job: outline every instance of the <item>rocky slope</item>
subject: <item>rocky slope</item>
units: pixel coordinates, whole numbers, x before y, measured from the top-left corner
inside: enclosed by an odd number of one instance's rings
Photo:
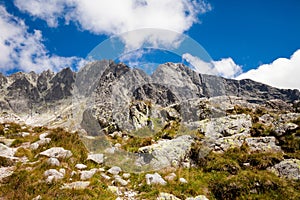
[[[298,90],[284,90],[275,88],[249,80],[232,80],[197,73],[181,64],[167,63],[158,67],[151,76],[138,69],[132,69],[123,64],[117,64],[110,61],[97,61],[88,65],[76,73],[67,68],[56,74],[46,71],[41,74],[29,73],[17,73],[7,77],[0,74],[1,111],[0,123],[0,199],[150,199],[300,199],[300,102],[300,94]]]

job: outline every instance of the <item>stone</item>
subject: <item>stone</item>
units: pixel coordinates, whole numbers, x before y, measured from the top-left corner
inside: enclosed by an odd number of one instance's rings
[[[129,174],[131,173],[124,173],[122,176],[124,177],[122,178],[129,179],[131,175]]]
[[[187,184],[189,182],[184,178],[179,178],[179,182],[183,184]]]
[[[148,153],[148,157],[153,157],[149,161],[145,163],[145,159],[141,160],[138,160],[136,164],[141,166],[145,164],[148,164],[154,168],[152,169],[158,170],[167,167],[175,166],[173,167],[179,167],[182,161],[183,162],[184,161],[186,157],[188,157],[191,150],[192,145],[194,141],[193,137],[188,135],[183,135],[171,140],[160,140],[155,144],[148,146],[142,147],[138,150],[141,154],[142,155],[147,155]]]
[[[53,147],[49,149],[40,153],[40,155],[61,159],[63,159],[71,157],[72,155],[71,151],[67,150],[63,149],[65,148],[59,147]]]
[[[275,129],[274,131],[275,131],[276,136],[280,137],[281,136],[287,133],[288,132],[296,130],[298,127],[298,125],[290,122],[290,123],[279,124]]]
[[[8,139],[4,137],[0,137],[0,145],[2,143],[8,147],[10,147],[15,140],[16,139]],[[0,148],[1,150],[1,146]]]
[[[42,200],[42,196],[40,195],[37,196],[31,200]]]
[[[156,184],[165,185],[168,183],[157,173],[153,173],[155,174],[146,174],[146,183],[149,185]]]
[[[268,169],[273,172],[278,176],[281,177],[284,177],[288,179],[299,180],[300,180],[300,160],[296,159],[286,159],[275,165],[271,168]]]
[[[48,164],[52,166],[60,166],[60,163],[58,159],[56,158],[49,158],[47,161]]]
[[[251,152],[280,152],[282,151],[280,146],[277,146],[275,142],[276,142],[276,138],[272,136],[268,136],[270,137],[255,137],[247,138],[246,137],[245,142],[249,147]]]
[[[124,186],[128,185],[128,181],[125,180],[119,177],[116,177],[115,180],[116,182],[123,186]]]
[[[104,173],[101,173],[101,177],[105,179],[106,180],[110,180],[112,178]]]
[[[80,179],[84,181],[85,180],[91,179],[97,171],[97,169],[92,169],[90,170],[81,171],[80,174]]]
[[[161,192],[157,198],[157,200],[180,200],[180,199],[176,197],[176,196],[172,194],[166,193]]]
[[[1,143],[0,144],[0,155],[3,157],[14,157],[15,152],[16,154],[17,148],[11,148]]]
[[[89,154],[87,160],[90,160],[98,164],[102,164],[104,161],[104,155],[102,154]]]
[[[175,173],[171,173],[164,177],[165,178],[165,180],[170,181],[172,181],[177,177]]]
[[[49,134],[50,133],[46,132],[44,133],[43,133],[39,135],[39,139],[42,140],[46,139],[46,138]]]
[[[64,185],[60,188],[63,189],[72,189],[79,190],[86,189],[90,184],[90,182],[88,181],[75,181],[77,182],[68,183],[64,183]]]
[[[186,200],[209,200],[206,196],[202,195],[198,195],[200,196],[186,198]]]
[[[30,135],[30,133],[26,132],[21,132],[21,136],[24,137],[26,137]]]
[[[83,164],[76,164],[75,167],[76,168],[80,170],[88,168],[87,167],[87,166]]]
[[[53,182],[64,178],[65,174],[65,171],[64,170],[60,170],[58,171],[55,169],[50,169],[44,172],[44,176],[46,177],[46,183],[53,183]]]
[[[30,145],[30,148],[34,150],[38,149],[39,147],[50,143],[51,141],[51,139],[49,138],[45,138],[41,139],[35,142]]]
[[[121,191],[118,187],[114,186],[108,186],[107,190],[108,188],[108,192],[109,191],[119,196],[123,194],[122,193]]]
[[[15,169],[15,167],[0,167],[0,183],[1,183],[3,179],[12,175]]]
[[[115,166],[111,167],[108,171],[108,173],[115,175],[117,175],[123,170],[121,168],[117,166]]]

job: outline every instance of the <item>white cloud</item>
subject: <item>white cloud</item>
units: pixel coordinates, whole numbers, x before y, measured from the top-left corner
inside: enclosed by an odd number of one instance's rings
[[[35,30],[32,33],[28,32],[28,28],[25,24],[24,21],[8,13],[4,7],[0,5],[0,53],[0,71],[5,73],[13,69],[16,69],[28,72],[29,71],[33,71],[40,72],[46,69],[52,69],[53,71],[57,71],[65,67],[70,67],[75,65],[81,61],[81,59],[76,57],[62,57],[55,55],[50,55],[46,48],[43,44],[42,34],[40,30]]]
[[[234,62],[232,58],[224,58],[219,61],[213,61],[213,64],[218,75],[219,75],[226,78],[233,78],[242,73],[242,68]]]
[[[227,78],[233,78],[242,72],[242,68],[233,61],[232,58],[227,58],[219,60],[221,61],[216,61],[206,62],[197,57],[190,54],[186,53],[182,55],[182,58],[192,66],[194,70],[198,72],[198,73],[214,75],[221,76]]]
[[[279,58],[274,61],[270,64],[265,64],[258,67],[257,69],[253,69],[238,76],[237,79],[250,79],[270,85],[276,87],[280,88],[293,89],[300,89],[300,49],[299,49],[292,55],[290,59],[284,58]]]
[[[211,6],[203,0],[112,0],[106,1],[84,0],[54,0],[50,1],[46,0],[14,0],[15,5],[22,11],[26,12],[35,17],[41,18],[47,22],[49,26],[57,27],[59,19],[64,19],[65,23],[72,21],[78,24],[81,29],[97,34],[115,35],[139,29],[160,29],[171,30],[180,34],[184,33],[195,23],[199,22],[198,14],[204,13],[211,10]],[[149,32],[138,32],[139,35],[136,37],[137,31],[133,36],[123,35],[127,46],[126,47],[131,49],[140,47],[142,43],[149,42],[155,44],[159,43],[171,45],[179,39],[176,37],[167,37],[163,34]]]

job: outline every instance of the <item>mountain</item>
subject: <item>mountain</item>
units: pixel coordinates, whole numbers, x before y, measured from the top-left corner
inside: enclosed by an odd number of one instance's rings
[[[40,122],[40,124],[48,124],[63,116],[69,119],[74,115],[74,110],[77,110],[79,101],[85,102],[83,107],[76,113],[80,113],[85,117],[89,116],[89,122],[92,116],[98,121],[102,129],[109,126],[113,126],[117,129],[128,129],[130,130],[145,126],[147,120],[138,119],[142,116],[146,118],[157,118],[163,115],[159,110],[176,104],[179,115],[184,115],[185,111],[192,110],[191,106],[196,107],[201,106],[195,102],[206,97],[208,99],[216,97],[236,97],[252,103],[267,104],[271,105],[273,100],[279,100],[292,109],[294,104],[298,102],[300,98],[300,93],[298,90],[280,89],[250,80],[236,80],[198,73],[187,67],[182,64],[169,63],[161,64],[151,76],[138,69],[133,69],[123,64],[104,60],[102,61],[96,61],[88,64],[78,72],[72,72],[70,68],[64,69],[58,73],[54,73],[48,70],[38,74],[31,72],[27,74],[20,72],[7,76],[0,74],[0,107],[1,111],[11,112],[20,116],[26,121]],[[149,113],[141,112],[143,110],[135,110],[145,106],[140,102],[151,102],[153,107],[147,109]],[[187,121],[196,121],[202,118],[199,116],[186,116]],[[47,118],[42,115],[47,113]],[[43,116],[43,121],[38,117]],[[195,119],[187,119],[189,117]]]
[[[20,72],[9,76],[0,75],[0,199],[182,199],[299,199],[300,161],[300,95],[298,90],[279,89],[250,80],[234,80],[197,73],[183,64],[167,63],[161,65],[150,75],[139,69],[129,67],[124,64],[103,60],[89,63],[77,73],[68,68],[56,73],[45,71],[40,74]]]

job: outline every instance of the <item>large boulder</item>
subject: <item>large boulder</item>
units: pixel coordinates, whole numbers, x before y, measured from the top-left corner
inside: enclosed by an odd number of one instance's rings
[[[277,164],[271,168],[269,170],[273,172],[280,177],[284,177],[288,179],[299,180],[300,180],[300,160],[296,159],[286,159]]]
[[[61,147],[53,147],[49,149],[40,153],[40,155],[46,156],[50,158],[52,157],[53,158],[63,159],[68,158],[72,156],[72,152]]]
[[[255,137],[247,138],[246,137],[245,142],[249,147],[251,152],[280,152],[282,151],[280,147],[276,145],[276,141],[275,137],[271,136],[269,137]]]
[[[155,144],[148,146],[142,147],[138,150],[142,154],[148,154],[148,161],[143,160],[143,161],[139,160],[137,161],[137,165],[148,164],[154,169],[160,169],[166,167],[173,166],[178,167],[188,156],[191,150],[194,140],[192,136],[187,135],[183,135],[171,140],[160,140]]]

